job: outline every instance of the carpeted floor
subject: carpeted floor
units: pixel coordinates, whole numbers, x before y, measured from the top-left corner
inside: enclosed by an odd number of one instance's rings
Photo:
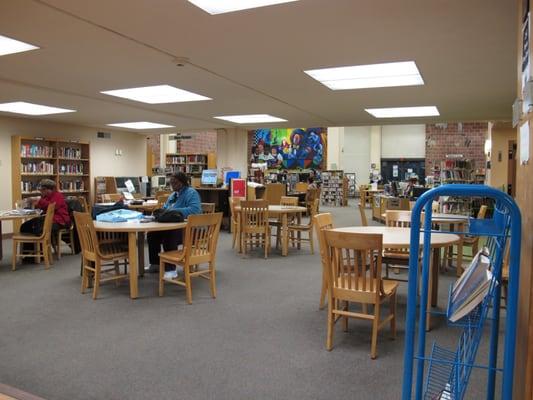
[[[156,276],[147,273],[140,281],[140,299],[130,300],[125,282],[117,289],[113,284],[103,285],[98,301],[91,300],[90,294],[80,295],[79,256],[65,256],[49,270],[37,265],[23,265],[15,272],[10,271],[10,240],[4,241],[5,254],[0,267],[0,381],[48,399],[130,399],[199,399],[399,399],[402,385],[406,288],[404,282],[400,285],[397,340],[390,340],[386,327],[379,336],[377,360],[369,359],[371,323],[351,319],[348,333],[344,333],[340,324],[336,327],[333,352],[325,351],[326,311],[318,311],[321,277],[321,267],[318,251],[313,256],[307,247],[299,251],[291,250],[288,257],[282,257],[276,251],[265,261],[259,252],[244,258],[231,249],[231,235],[223,231],[218,246],[218,299],[210,299],[207,280],[196,279],[193,284],[193,305],[186,305],[184,289],[167,286],[165,297],[158,297]],[[332,212],[338,226],[359,225],[358,209],[353,206],[345,208],[322,208]],[[428,336],[429,345],[434,338],[444,345],[455,346],[457,332],[439,322]],[[482,397],[485,387],[485,373],[474,372],[468,398]],[[452,271],[446,276],[441,276],[439,305],[444,306],[448,286],[454,275]],[[481,363],[487,352],[487,343],[482,343],[479,351]]]

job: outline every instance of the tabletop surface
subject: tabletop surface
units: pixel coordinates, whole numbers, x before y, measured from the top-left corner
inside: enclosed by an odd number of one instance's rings
[[[383,234],[383,247],[400,247],[402,248],[409,247],[410,243],[410,228],[403,228],[379,226],[369,226],[365,227],[361,226],[355,226],[351,227],[336,228],[331,230],[336,232],[359,233],[366,233]],[[457,242],[461,239],[458,235],[452,234],[433,232],[431,236],[431,243],[432,247],[439,247],[448,246]],[[420,244],[423,245],[423,232],[420,235]]]
[[[187,223],[186,222],[174,223],[170,223],[150,222],[142,223],[137,220],[135,221],[116,223],[94,221],[95,231],[133,232],[138,232],[161,231],[169,230],[182,229],[186,227]]]
[[[34,218],[44,214],[39,213],[25,214],[19,214],[21,215],[13,214],[9,214],[15,210],[2,210],[4,211],[0,211],[0,220],[10,220],[27,219]]]

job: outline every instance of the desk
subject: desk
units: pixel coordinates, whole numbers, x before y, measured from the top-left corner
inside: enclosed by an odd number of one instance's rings
[[[410,247],[410,238],[411,228],[384,227],[380,226],[370,226],[364,227],[358,226],[354,227],[336,228],[332,231],[339,232],[383,234],[383,248],[394,248],[401,249]],[[438,289],[438,270],[437,266],[440,258],[440,249],[448,247],[461,242],[461,236],[454,234],[433,232],[431,236],[432,259],[430,266],[429,298],[429,302],[433,307],[437,307]],[[420,235],[420,246],[423,246],[423,232]],[[430,318],[427,318],[429,328]]]
[[[292,214],[296,215],[298,219],[299,224],[301,220],[301,214],[306,212],[308,210],[304,207],[294,206],[268,205],[269,217],[280,217],[282,223],[281,227],[282,239],[282,255],[287,257],[288,253],[288,244],[289,240],[288,229],[288,215]],[[238,214],[238,226],[240,226],[240,206],[236,206],[235,210]],[[242,252],[241,243],[239,239],[239,252]]]
[[[161,223],[155,222],[143,223],[136,221],[120,223],[113,223],[94,221],[94,227],[97,232],[120,232],[128,234],[128,248],[130,292],[130,296],[133,300],[138,297],[138,275],[139,267],[144,274],[144,233],[148,232],[174,230],[179,229],[185,229],[187,222],[175,223]]]
[[[198,192],[200,196],[202,202],[207,203],[215,203],[215,212],[223,212],[223,226],[229,230],[229,217],[230,213],[229,208],[229,188],[200,187],[195,188]]]
[[[3,257],[2,232],[2,222],[5,221],[19,221],[23,222],[23,221],[41,216],[41,214],[39,213],[32,214],[26,215],[20,215],[6,214],[11,211],[13,210],[8,210],[6,211],[0,211],[0,261]]]

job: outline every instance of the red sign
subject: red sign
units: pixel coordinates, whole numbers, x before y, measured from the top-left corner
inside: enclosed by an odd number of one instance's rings
[[[231,196],[234,197],[246,197],[246,187],[247,187],[245,179],[232,179],[231,182]]]

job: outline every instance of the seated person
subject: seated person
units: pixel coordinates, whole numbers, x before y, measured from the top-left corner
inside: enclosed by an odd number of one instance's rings
[[[318,190],[318,187],[314,180],[314,176],[310,175],[307,180],[308,185],[305,198],[305,202],[308,203],[314,200],[313,196],[316,196],[316,190]]]
[[[55,202],[55,209],[52,227],[52,233],[55,233],[61,229],[66,229],[70,227],[71,223],[68,206],[62,193],[57,191],[55,181],[48,179],[43,179],[38,186],[42,196],[33,200],[35,208],[43,211],[43,214],[47,212],[48,205]],[[38,218],[34,218],[25,222],[21,225],[20,232],[26,234],[32,234],[38,236],[42,234],[45,216],[44,215]],[[33,244],[29,243],[24,243],[23,250],[31,250]],[[29,261],[34,260],[31,257]]]
[[[179,172],[171,176],[170,181],[170,186],[174,192],[169,196],[162,209],[170,209],[178,211],[186,218],[191,214],[202,214],[201,201],[198,192],[193,188],[189,186],[189,180],[186,174]],[[177,230],[155,232],[149,232],[147,236],[148,240],[150,268],[149,271],[154,273],[159,272],[159,255],[162,244],[164,251],[168,251],[177,250],[179,244],[182,244],[183,238],[182,228]]]

